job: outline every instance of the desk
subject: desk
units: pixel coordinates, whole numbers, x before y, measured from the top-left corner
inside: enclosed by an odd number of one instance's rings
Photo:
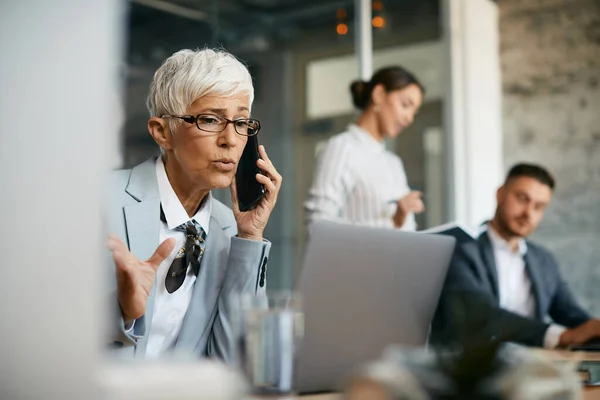
[[[560,361],[600,361],[600,352],[573,352],[562,350],[540,350],[534,350],[536,354]],[[291,398],[287,397],[279,400],[342,400],[342,395],[338,394],[322,394],[320,395],[313,395],[299,396]],[[600,400],[600,386],[587,386],[583,388],[583,400]],[[262,400],[259,398],[252,398],[251,400]],[[270,398],[269,400],[278,400],[276,399]]]
[[[342,395],[338,394],[322,394],[320,395],[316,395],[298,396],[291,399],[284,399],[287,400],[342,400]],[[583,395],[582,400],[596,400],[600,399],[600,387],[596,386],[594,387],[589,386],[583,388]]]
[[[600,352],[573,352],[565,350],[535,350],[536,353],[559,361],[596,361],[600,362]],[[600,386],[586,386],[583,390],[583,400],[595,400],[600,399]]]
[[[342,396],[338,394],[324,394],[320,395],[304,396],[299,396],[293,399],[298,400],[342,400]],[[582,400],[596,400],[600,399],[600,387],[585,387],[583,390],[583,395]]]
[[[566,350],[551,350],[535,349],[534,352],[543,356],[560,361],[596,361],[600,362],[600,352],[574,352]]]

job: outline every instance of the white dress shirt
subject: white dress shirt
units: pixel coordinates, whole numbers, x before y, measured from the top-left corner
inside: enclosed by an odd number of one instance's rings
[[[532,284],[527,272],[524,257],[527,251],[527,245],[524,239],[519,239],[517,249],[513,250],[508,242],[498,234],[489,223],[487,232],[493,247],[498,280],[499,299],[500,307],[525,317],[531,318],[535,318],[536,302],[532,289]],[[544,346],[548,348],[555,348],[558,344],[561,335],[566,328],[558,325],[551,325],[546,332],[544,340]]]
[[[324,149],[318,155],[314,177],[307,200],[304,204],[308,223],[323,219],[376,227],[394,228],[393,217],[397,208],[396,202],[410,192],[403,164],[399,156],[385,149],[385,144],[376,140],[367,132],[355,124],[350,124],[347,131],[331,138]],[[416,227],[414,215],[410,213],[401,229],[415,231]]]
[[[161,222],[159,238],[160,243],[169,238],[175,238],[176,244],[172,252],[160,265],[157,271],[154,310],[150,327],[146,354],[146,358],[156,358],[173,346],[177,338],[190,302],[196,277],[189,266],[185,280],[181,287],[172,293],[168,293],[165,286],[166,275],[179,249],[185,245],[185,232],[175,231],[176,227],[193,219],[200,224],[208,237],[209,231],[209,225],[212,207],[212,197],[210,193],[200,209],[190,218],[174,191],[166,174],[162,157],[158,157],[156,163],[156,171],[158,186],[162,208],[167,222]]]

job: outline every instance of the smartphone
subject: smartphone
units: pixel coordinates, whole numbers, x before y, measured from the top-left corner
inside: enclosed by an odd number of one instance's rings
[[[261,172],[256,163],[260,157],[258,150],[258,142],[257,135],[249,136],[238,165],[235,178],[236,179],[237,197],[240,211],[248,211],[256,207],[265,194],[265,189],[263,184],[259,183],[256,179],[256,174]]]

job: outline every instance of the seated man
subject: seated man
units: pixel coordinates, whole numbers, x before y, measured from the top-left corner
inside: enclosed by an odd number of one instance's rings
[[[257,165],[264,173],[255,176],[264,186],[267,192],[255,209],[240,213],[237,201],[234,176],[248,137],[258,133],[261,124],[250,117],[253,94],[252,79],[246,67],[226,51],[197,50],[182,50],[169,57],[154,74],[147,102],[150,113],[148,131],[163,153],[129,170],[114,172],[110,178],[107,210],[111,270],[117,272],[111,299],[118,314],[109,338],[114,351],[126,357],[157,357],[173,350],[181,353],[230,359],[231,325],[230,293],[265,291],[266,267],[270,244],[263,239],[263,232],[276,201],[282,179],[261,145]],[[233,211],[211,196],[211,189],[231,187]]]
[[[431,339],[433,343],[449,344],[459,342],[464,343],[474,339],[483,340],[510,341],[532,346],[551,348],[580,344],[600,336],[600,320],[591,318],[577,303],[561,275],[556,261],[550,252],[526,239],[537,227],[551,198],[554,187],[554,180],[546,170],[536,165],[518,164],[511,169],[503,186],[497,190],[497,209],[493,219],[477,240],[457,245],[449,270],[432,327]],[[553,322],[547,323],[548,317]]]

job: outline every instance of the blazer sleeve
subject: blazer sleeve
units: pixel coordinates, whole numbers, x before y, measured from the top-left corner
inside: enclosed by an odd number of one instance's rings
[[[146,332],[145,316],[143,316],[133,322],[133,326],[129,329],[126,329],[120,306],[116,300],[118,298],[115,290],[111,297],[115,306],[113,310],[113,325],[112,342],[109,347],[118,348],[135,346],[138,340],[144,336]]]
[[[467,243],[462,245],[458,245],[452,258],[432,326],[431,338],[432,344],[443,345],[450,345],[472,341],[486,341],[495,340],[505,342],[514,342],[526,345],[539,347],[543,346],[544,335],[549,325],[536,320],[524,317],[501,308],[487,286],[483,283],[488,279],[480,274],[486,269],[477,267],[482,267],[481,262],[477,257],[478,249],[475,243]]]
[[[556,289],[550,303],[548,313],[552,320],[561,325],[571,328],[575,327],[589,320],[592,317],[578,304],[569,287],[561,275],[556,259],[549,252],[545,252],[547,261],[548,269],[555,271],[557,284]]]
[[[108,270],[110,275],[108,284],[109,294],[106,304],[109,304],[110,322],[108,336],[108,344],[109,348],[116,348],[131,347],[136,345],[138,340],[142,338],[146,332],[146,326],[145,315],[135,320],[131,329],[126,329],[121,308],[118,301],[117,284],[116,280],[114,263],[110,252],[106,250],[107,258],[106,264],[110,266]]]
[[[239,316],[235,315],[237,309],[232,294],[245,292],[254,293],[261,293],[266,291],[266,272],[271,243],[265,240],[259,241],[248,240],[232,236],[228,263],[223,285],[218,297],[216,314],[204,356],[222,359],[229,363],[235,361],[234,337],[236,328],[232,322]]]
[[[108,268],[103,272],[108,274],[106,285],[108,296],[105,303],[109,314],[108,327],[106,334],[108,348],[122,348],[135,346],[138,340],[146,334],[146,326],[145,315],[134,321],[133,329],[126,329],[118,300],[117,285],[114,262],[110,251],[106,248],[103,253],[105,258],[104,263]],[[123,212],[123,207],[126,202],[122,196],[130,176],[130,170],[112,171],[107,178],[103,201],[102,220],[104,236],[107,237],[109,233],[114,234],[127,244],[127,237]]]

